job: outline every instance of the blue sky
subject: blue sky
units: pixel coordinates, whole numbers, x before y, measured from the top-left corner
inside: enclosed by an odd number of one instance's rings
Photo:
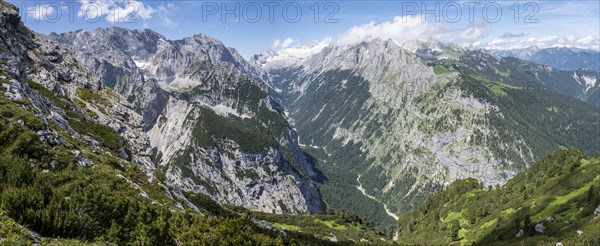
[[[519,2],[518,6],[515,1],[296,1],[285,2],[241,1],[114,1],[110,0],[32,1],[9,1],[19,6],[26,25],[35,31],[43,33],[72,31],[77,29],[92,30],[99,27],[120,26],[134,29],[149,28],[164,35],[169,39],[178,39],[198,33],[206,33],[220,40],[228,46],[236,48],[245,58],[270,48],[276,49],[318,41],[322,41],[343,44],[378,38],[402,40],[431,37],[465,46],[488,48],[516,48],[536,45],[541,47],[554,46],[569,46],[599,50],[600,22],[600,1],[555,1]],[[502,12],[499,16],[498,9]]]

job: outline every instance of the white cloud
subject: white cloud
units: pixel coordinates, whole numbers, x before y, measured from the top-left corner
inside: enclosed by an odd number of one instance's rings
[[[287,38],[283,41],[281,45],[283,49],[284,48],[285,48],[292,44],[295,41],[291,38],[289,37]]]
[[[557,47],[572,47],[586,49],[600,50],[600,40],[599,36],[594,36],[590,35],[584,36],[575,36],[571,35],[567,36],[561,36],[549,35],[551,36],[531,37],[526,39],[508,38],[497,38],[487,42],[483,42],[476,45],[477,47],[491,49],[515,49],[524,48],[532,46],[536,46],[540,48]]]
[[[422,22],[420,17],[410,16],[401,17],[397,15],[393,20],[380,23],[370,22],[369,23],[353,27],[348,31],[338,37],[335,43],[339,45],[344,45],[368,41],[375,39],[384,39],[382,40],[392,39],[398,41],[404,41],[417,39],[425,37],[429,37],[440,38],[446,36],[451,30],[447,26],[437,23],[432,23]]]
[[[490,24],[483,22],[475,23],[467,27],[457,28],[449,24],[428,22],[424,22],[417,16],[397,16],[391,21],[387,21],[378,23],[372,22],[352,27],[346,32],[341,35],[335,40],[334,44],[341,45],[352,44],[375,39],[391,39],[400,43],[411,40],[427,38],[433,38],[467,47],[494,49],[510,49],[523,48],[531,46],[537,46],[541,48],[552,47],[572,47],[586,49],[600,50],[600,44],[599,37],[590,35],[584,36],[558,36],[554,35],[533,37],[526,38],[527,34],[506,32],[491,41],[487,38],[491,32]]]
[[[176,26],[177,24],[170,18],[168,14],[171,10],[175,10],[176,8],[174,4],[172,3],[165,4],[163,3],[158,6],[157,11],[159,17],[165,25],[170,26]]]
[[[466,42],[472,43],[482,39],[483,38],[484,38],[489,34],[489,30],[485,22],[481,22],[483,23],[476,24],[472,26],[461,32],[459,36],[461,41]]]
[[[150,20],[157,10],[152,7],[151,6],[140,1],[132,0],[80,0],[81,7],[78,13],[79,16],[84,18],[89,21],[95,21],[102,17],[108,22],[114,23],[119,22],[128,22],[132,23],[139,22],[143,20]]]
[[[278,39],[274,40],[272,44],[271,48],[276,50],[286,48],[288,47],[295,42],[296,42],[293,38],[289,37],[288,37],[282,41]]]
[[[505,32],[499,37],[504,38],[514,38],[527,36],[528,35],[522,32],[518,33],[509,32]]]
[[[379,39],[385,40],[390,39],[400,42],[425,38],[432,38],[450,41],[466,45],[470,45],[486,37],[490,32],[486,23],[477,23],[465,28],[454,28],[447,24],[430,22],[424,22],[419,16],[397,16],[391,21],[387,21],[379,23],[371,22],[361,25],[352,27],[351,29],[338,37],[334,44],[344,45]]]

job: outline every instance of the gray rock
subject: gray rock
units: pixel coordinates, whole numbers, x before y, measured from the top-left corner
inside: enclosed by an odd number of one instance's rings
[[[89,167],[94,165],[91,161],[83,157],[83,156],[80,151],[76,150],[72,150],[71,152],[75,155],[76,160],[75,161],[78,166],[83,167]]]
[[[520,238],[524,236],[524,232],[522,229],[518,231],[515,235],[516,238]]]
[[[30,237],[33,242],[35,243],[39,243],[43,241],[43,237],[38,233],[34,231],[29,230]]]
[[[277,139],[281,147],[289,150],[292,154],[292,160],[285,160],[280,149],[267,149],[257,153],[244,153],[236,150],[238,144],[223,138],[218,151],[214,148],[197,148],[192,135],[193,123],[200,120],[196,106],[209,107],[221,116],[228,117],[254,118],[259,110],[271,111],[281,115],[283,108],[269,94],[269,85],[262,79],[262,71],[246,61],[234,50],[223,45],[220,41],[204,34],[173,41],[149,30],[132,30],[115,27],[88,32],[82,31],[50,35],[53,39],[67,47],[80,60],[107,86],[119,93],[143,119],[143,130],[148,131],[149,147],[156,148],[161,158],[157,165],[165,168],[167,176],[173,184],[185,190],[206,193],[219,202],[245,206],[268,212],[314,212],[325,209],[319,193],[309,178],[317,176],[305,159],[292,129],[282,130]],[[186,163],[176,163],[174,158],[187,148],[193,148],[194,159]],[[239,96],[237,91],[248,86],[253,86],[250,97],[267,95],[259,101],[249,101]],[[256,179],[242,178],[243,173],[258,173]],[[287,162],[297,162],[301,170],[294,170]],[[181,165],[192,171],[192,175],[182,172]],[[125,121],[129,116],[117,114],[118,118]],[[229,89],[234,93],[226,93]]]
[[[537,223],[539,224],[536,224],[535,228],[536,232],[543,233],[544,233],[545,229],[544,225],[541,223]]]

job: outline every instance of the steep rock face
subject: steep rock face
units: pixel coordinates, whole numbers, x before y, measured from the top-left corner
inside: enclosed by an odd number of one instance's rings
[[[210,195],[218,201],[242,206],[268,212],[282,213],[315,212],[323,208],[319,193],[310,181],[309,175],[314,174],[311,167],[302,159],[298,160],[293,158],[302,154],[292,152],[294,145],[284,142],[296,136],[280,136],[280,143],[270,140],[270,135],[244,132],[250,128],[240,127],[244,122],[229,119],[230,113],[236,111],[221,105],[212,108],[206,104],[193,103],[172,98],[168,103],[163,114],[157,121],[156,125],[148,132],[151,142],[159,155],[157,160],[169,180],[179,187],[186,190],[199,191]]]
[[[12,80],[10,85],[22,100],[29,100],[39,112],[40,116],[54,122],[72,134],[72,137],[84,140],[99,150],[100,146],[105,147],[115,154],[145,167],[149,178],[154,177],[150,170],[155,167],[151,160],[151,150],[148,139],[141,130],[142,120],[120,96],[105,88],[99,79],[62,47],[52,39],[31,31],[23,25],[16,9],[3,7],[0,19],[0,32],[2,32],[2,44],[0,44],[0,59],[7,62],[3,66],[4,72],[17,79]],[[35,86],[36,90],[47,91],[47,95],[39,95],[32,92],[30,86]],[[65,98],[75,101],[77,105],[70,105]],[[48,97],[54,100],[43,99]]]
[[[68,47],[72,54],[101,79],[102,83],[117,92],[133,104],[135,109],[144,117],[144,129],[149,129],[162,110],[167,100],[167,94],[160,88],[155,80],[151,78],[146,78],[139,68],[140,63],[136,59],[142,60],[147,59],[156,52],[159,46],[165,42],[164,37],[148,30],[141,32],[136,32],[121,28],[114,28],[109,31],[105,29],[100,29],[96,32],[89,32],[79,31],[66,33],[59,35],[52,33],[51,37],[55,39],[64,47]]]
[[[556,134],[544,140],[543,126],[521,122],[524,115],[536,120],[546,118],[546,112],[527,112],[539,106],[555,107],[546,99],[538,104],[523,104],[514,92],[529,92],[527,87],[516,83],[526,76],[524,71],[514,71],[513,76],[503,77],[493,71],[505,71],[508,67],[517,70],[516,65],[430,40],[410,42],[399,44],[393,41],[375,40],[371,42],[345,46],[329,46],[299,64],[290,66],[257,62],[265,68],[274,85],[279,87],[290,111],[289,115],[300,136],[300,140],[317,161],[330,182],[321,187],[327,202],[334,207],[351,209],[367,214],[376,204],[365,205],[358,209],[350,200],[362,200],[365,204],[381,201],[394,212],[407,211],[419,205],[425,197],[456,179],[473,177],[488,185],[502,184],[541,153],[557,146],[559,142],[583,145],[587,144],[572,140],[559,139],[562,134]],[[558,75],[539,68],[529,78],[538,76],[539,80],[533,83],[541,87],[559,83]],[[567,104],[557,103],[567,111],[580,107],[597,117],[592,106],[569,99]],[[593,134],[594,122],[592,117],[581,118],[588,134]],[[369,216],[382,220],[388,207],[379,204],[379,212],[374,212]],[[569,125],[557,125],[556,129],[569,129]],[[564,115],[575,120],[579,115]],[[351,199],[340,198],[338,194],[343,194]],[[345,176],[334,180],[333,175]],[[540,95],[550,92],[541,89]],[[363,188],[367,196],[360,193]]]
[[[131,30],[119,28],[111,28],[85,32],[81,31],[53,36],[63,44],[71,46],[76,54],[106,83],[115,87],[122,95],[135,104],[140,113],[144,115],[146,130],[156,154],[155,161],[173,184],[187,190],[207,193],[220,202],[249,207],[268,212],[314,212],[324,208],[317,189],[309,180],[316,175],[305,159],[297,143],[295,134],[282,114],[283,108],[269,93],[269,88],[261,78],[262,72],[242,59],[236,51],[226,47],[216,39],[205,35],[198,35],[180,40],[172,41],[148,30]],[[93,45],[79,45],[92,41]],[[104,69],[112,66],[119,69]]]

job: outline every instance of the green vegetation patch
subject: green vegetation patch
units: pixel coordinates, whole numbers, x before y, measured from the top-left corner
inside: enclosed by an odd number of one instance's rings
[[[505,91],[512,90],[519,90],[522,88],[503,83],[501,82],[493,81],[489,79],[483,77],[477,76],[472,76],[470,77],[479,81],[495,95],[498,96],[502,97],[507,96],[507,92]]]
[[[325,225],[329,228],[337,230],[341,230],[342,231],[347,230],[347,228],[346,226],[337,224],[335,221],[330,220],[326,220],[324,221],[319,219],[315,219],[315,222],[324,224]]]
[[[554,201],[549,204],[545,209],[533,217],[540,220],[551,216],[555,214],[560,207],[562,205],[568,202],[581,195],[585,194],[596,181],[600,180],[600,175],[592,181],[580,188],[576,189],[565,195],[556,197]]]
[[[271,225],[274,227],[281,228],[285,230],[294,231],[300,231],[301,228],[299,226],[286,224],[280,223],[272,223]]]
[[[547,245],[554,244],[558,241],[575,245],[598,245],[600,240],[597,236],[600,226],[600,220],[593,213],[600,202],[600,194],[596,189],[600,184],[600,159],[586,159],[590,163],[583,165],[584,155],[576,149],[562,148],[542,157],[528,168],[509,180],[505,186],[484,189],[473,179],[457,180],[440,193],[427,199],[418,210],[401,216],[398,221],[398,233],[400,243],[411,244],[442,245],[456,244],[467,245]],[[539,222],[544,225],[544,233],[536,232],[536,226]],[[584,235],[578,236],[576,230],[584,230]],[[519,238],[514,235],[522,229],[523,233]],[[548,217],[554,218],[547,222]]]
[[[265,133],[259,132],[252,128],[244,124],[240,124],[238,120],[218,115],[217,113],[210,109],[205,107],[196,107],[196,110],[199,110],[200,115],[195,123],[196,124],[192,133],[192,135],[199,147],[205,148],[218,145],[218,139],[228,139],[232,140],[238,144],[241,151],[255,153],[260,151],[267,147],[278,146],[278,142],[272,137]],[[188,121],[195,120],[188,117]]]
[[[319,213],[312,215],[273,214],[258,212],[252,212],[251,216],[257,219],[269,222],[272,226],[279,227],[285,227],[288,231],[305,233],[321,238],[327,238],[331,235],[335,235],[340,242],[344,243],[350,241],[358,242],[362,239],[372,242],[378,242],[385,244],[380,238],[387,238],[375,230],[372,222],[355,214],[346,212],[344,210],[336,212],[330,209],[327,214]],[[236,208],[239,212],[248,211],[242,208]]]
[[[444,218],[444,222],[446,223],[450,223],[451,221],[455,220],[459,222],[459,225],[463,226],[468,225],[468,223],[466,219],[464,218],[462,210],[461,212],[451,212]]]
[[[78,97],[85,101],[91,102],[95,102],[104,107],[112,107],[112,105],[109,100],[103,97],[101,93],[97,91],[93,91],[89,89],[78,87],[76,91]]]
[[[439,64],[436,64],[433,69],[434,69],[434,73],[438,75],[439,75],[452,72],[451,70]]]
[[[69,124],[72,128],[78,132],[89,136],[95,139],[100,142],[102,146],[106,147],[115,153],[120,155],[121,147],[123,143],[123,138],[116,133],[115,133],[113,129],[105,125],[99,124],[92,121],[79,119],[71,118]]]
[[[20,225],[7,216],[6,211],[0,209],[0,244],[5,245],[28,245],[32,244],[28,231]]]

